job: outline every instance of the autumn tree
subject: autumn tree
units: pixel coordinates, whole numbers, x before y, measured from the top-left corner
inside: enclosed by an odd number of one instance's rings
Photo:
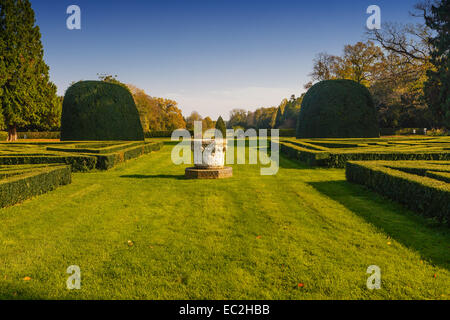
[[[127,87],[130,91],[135,101],[140,117],[144,132],[161,131],[171,131],[186,127],[186,124],[181,112],[176,101],[169,99],[154,97],[146,94],[144,90],[138,88],[132,85],[128,84]]]
[[[186,118],[186,129],[190,130],[194,130],[194,122],[197,121],[202,121],[203,119],[201,115],[196,111],[192,111],[190,115]]]
[[[239,127],[246,128],[247,126],[247,114],[246,110],[242,109],[233,109],[230,113],[230,117],[228,122],[227,123],[228,128],[232,128]]]
[[[8,130],[8,141],[17,141],[17,129],[32,125],[40,127],[52,126],[47,115],[58,114],[55,110],[61,104],[56,94],[56,86],[49,81],[49,68],[45,63],[43,57],[43,49],[39,27],[35,25],[35,19],[34,12],[28,0],[0,0],[0,95],[1,121]],[[54,117],[50,117],[50,121],[54,121]]]

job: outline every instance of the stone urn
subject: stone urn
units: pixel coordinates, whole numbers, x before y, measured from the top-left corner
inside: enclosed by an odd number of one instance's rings
[[[200,168],[220,168],[224,167],[225,163],[225,154],[227,147],[227,139],[193,139],[191,143],[191,150],[195,153],[195,143],[201,141],[201,147],[200,145],[201,155],[201,163],[194,163],[195,167]]]
[[[186,169],[185,174],[186,178],[195,179],[218,179],[230,177],[232,176],[232,167],[225,167],[225,155],[227,147],[227,139],[193,139],[191,143],[191,149],[194,153],[196,145],[201,143],[200,148],[201,153],[198,156],[200,161],[194,164],[196,167],[188,168]]]

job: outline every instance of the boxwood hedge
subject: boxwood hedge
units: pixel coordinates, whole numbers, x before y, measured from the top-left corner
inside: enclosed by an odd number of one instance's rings
[[[430,218],[434,218],[444,224],[450,226],[450,184],[442,179],[435,179],[435,171],[447,176],[450,171],[450,162],[408,161],[390,161],[349,161],[346,166],[346,177],[348,181],[364,185],[373,190],[381,194],[401,203],[410,209]],[[410,172],[423,173],[421,174],[414,174]],[[432,172],[431,175],[427,174],[428,171]]]
[[[144,140],[144,135],[139,115],[135,103],[131,94],[127,89],[119,85],[100,81],[80,81],[71,86],[66,92],[63,103],[61,122],[61,141],[98,141],[111,140],[140,141]]]
[[[71,183],[71,168],[67,165],[53,165],[41,166],[14,166],[0,167],[0,207],[10,206],[23,201],[31,197],[39,195],[52,190],[59,186]]]

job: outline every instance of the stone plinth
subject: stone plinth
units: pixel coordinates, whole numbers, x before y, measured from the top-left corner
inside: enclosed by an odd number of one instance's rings
[[[232,177],[232,168],[230,167],[215,167],[217,168],[211,167],[207,168],[189,167],[191,168],[186,168],[185,173],[185,177],[188,179],[220,179]]]

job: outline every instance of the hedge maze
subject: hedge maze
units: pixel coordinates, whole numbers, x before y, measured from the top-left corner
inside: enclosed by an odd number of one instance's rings
[[[423,137],[387,138],[363,139],[358,138],[350,139],[285,139],[280,141],[280,151],[288,157],[314,166],[341,168],[346,168],[346,177],[348,181],[364,185],[379,193],[403,204],[407,207],[429,218],[433,218],[444,224],[449,225],[450,217],[450,137]]]
[[[280,141],[280,151],[290,158],[304,162],[312,166],[316,166],[340,168],[344,168],[347,161],[366,160],[364,161],[377,160],[450,160],[450,137],[421,137],[419,138],[377,138],[361,139],[357,138],[349,139],[288,139]]]
[[[84,172],[92,170],[108,170],[120,163],[147,153],[160,150],[163,144],[162,142],[146,142],[142,141],[128,142],[121,141],[103,142],[82,142],[18,143],[0,143],[0,207],[12,205],[34,196],[50,191],[61,185],[70,184],[72,172]]]
[[[346,177],[348,181],[361,184],[381,194],[401,203],[410,209],[431,218],[435,218],[440,222],[450,226],[450,161],[349,161],[346,167]]]

